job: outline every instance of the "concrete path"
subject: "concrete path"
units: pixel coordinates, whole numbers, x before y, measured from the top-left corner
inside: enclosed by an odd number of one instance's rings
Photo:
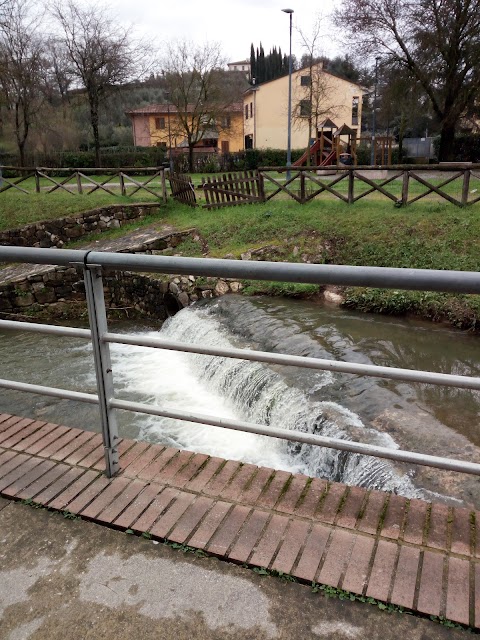
[[[98,434],[0,413],[0,496],[21,500],[29,500],[57,511],[80,515],[84,519],[124,531],[146,534],[155,540],[190,546],[229,561],[290,575],[307,584],[315,582],[433,616],[444,616],[461,624],[480,627],[480,513],[421,501],[288,473],[161,446],[124,439],[118,444],[121,473],[111,480],[105,478],[102,442]]]
[[[429,620],[398,613],[386,613],[371,605],[328,598],[303,585],[283,582],[277,578],[259,576],[252,571],[212,558],[202,558],[175,550],[153,541],[131,536],[82,520],[70,521],[59,514],[0,499],[0,636],[2,640],[205,640],[292,640],[366,640],[458,640],[469,637],[464,631],[448,629]]]

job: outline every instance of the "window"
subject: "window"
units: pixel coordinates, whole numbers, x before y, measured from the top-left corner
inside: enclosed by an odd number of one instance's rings
[[[249,107],[247,103],[245,106],[245,119],[248,119],[249,115]]]
[[[250,118],[254,117],[253,116],[253,102],[251,102],[250,105]]]
[[[311,108],[310,101],[308,100],[301,100],[299,106],[299,115],[302,117],[307,117],[311,115]]]
[[[305,76],[301,76],[300,81],[301,79],[301,86],[305,86],[306,87],[311,85],[311,76],[309,75],[303,75]]]
[[[358,125],[359,104],[359,97],[355,95],[352,99],[352,125]]]
[[[155,128],[158,130],[167,128],[166,127],[165,122],[165,118],[163,117],[156,117],[155,120]]]
[[[227,129],[229,129],[231,126],[231,116],[229,115],[225,115],[227,116],[223,116],[222,119],[221,124],[222,122],[222,128]]]

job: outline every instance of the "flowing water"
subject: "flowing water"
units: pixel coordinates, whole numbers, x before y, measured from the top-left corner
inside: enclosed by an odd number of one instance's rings
[[[232,418],[383,446],[480,461],[480,393],[468,391],[289,367],[121,345],[111,345],[116,396],[218,417]],[[160,334],[172,339],[206,345],[242,347],[355,362],[480,376],[480,342],[478,338],[431,324],[353,313],[317,304],[280,299],[228,296],[185,309],[165,323]],[[438,497],[480,506],[479,481],[463,475],[418,468],[392,462],[213,427],[119,411],[120,433],[127,436],[266,466],[363,486],[389,490],[411,497]],[[1,377],[95,393],[90,345],[80,340],[6,332],[0,334]],[[97,430],[98,422],[96,407],[2,390],[0,398],[0,411]],[[120,327],[130,333],[158,335],[159,328],[151,326]]]

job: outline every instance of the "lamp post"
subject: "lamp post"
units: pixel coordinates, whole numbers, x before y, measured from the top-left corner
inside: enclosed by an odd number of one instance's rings
[[[371,151],[371,165],[375,165],[375,155],[376,125],[376,109],[377,97],[378,75],[378,63],[381,57],[377,56],[375,59],[375,72],[374,93],[374,97],[372,115],[372,128]]]
[[[288,96],[288,107],[287,150],[287,180],[290,180],[291,154],[291,123],[292,89],[292,19],[293,9],[286,8],[288,9],[282,9],[282,12],[289,14],[289,73]]]

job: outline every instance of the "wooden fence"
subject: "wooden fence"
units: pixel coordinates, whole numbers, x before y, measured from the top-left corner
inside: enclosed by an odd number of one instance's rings
[[[0,195],[11,189],[27,194],[40,193],[50,194],[58,190],[62,190],[74,195],[79,194],[89,195],[99,190],[114,196],[132,197],[140,191],[144,191],[165,203],[167,198],[164,168],[155,167],[114,169],[110,168],[38,168],[22,168],[6,166],[0,166]],[[17,174],[17,177],[5,177],[5,174]],[[142,180],[137,176],[142,173]],[[138,174],[134,178],[131,173]],[[102,177],[95,179],[95,175]]]
[[[195,189],[191,177],[185,174],[175,173],[170,175],[169,176],[169,180],[172,197],[179,202],[193,207],[197,207]]]
[[[202,182],[206,203],[204,207],[210,209],[256,202],[265,202],[265,197],[263,191],[263,182],[258,172],[254,171],[239,172],[224,174],[218,177],[212,177],[202,178]]]
[[[258,173],[266,202],[281,193],[286,194],[302,205],[326,192],[348,204],[353,204],[359,200],[375,192],[384,196],[392,201],[398,206],[408,205],[433,194],[457,206],[465,206],[474,204],[480,201],[480,164],[444,163],[438,165],[396,165],[381,167],[348,167],[342,166],[320,167],[303,167],[290,169],[290,176],[283,181],[274,173],[288,173],[287,167],[271,167],[258,169]],[[450,193],[444,189],[450,185]]]

